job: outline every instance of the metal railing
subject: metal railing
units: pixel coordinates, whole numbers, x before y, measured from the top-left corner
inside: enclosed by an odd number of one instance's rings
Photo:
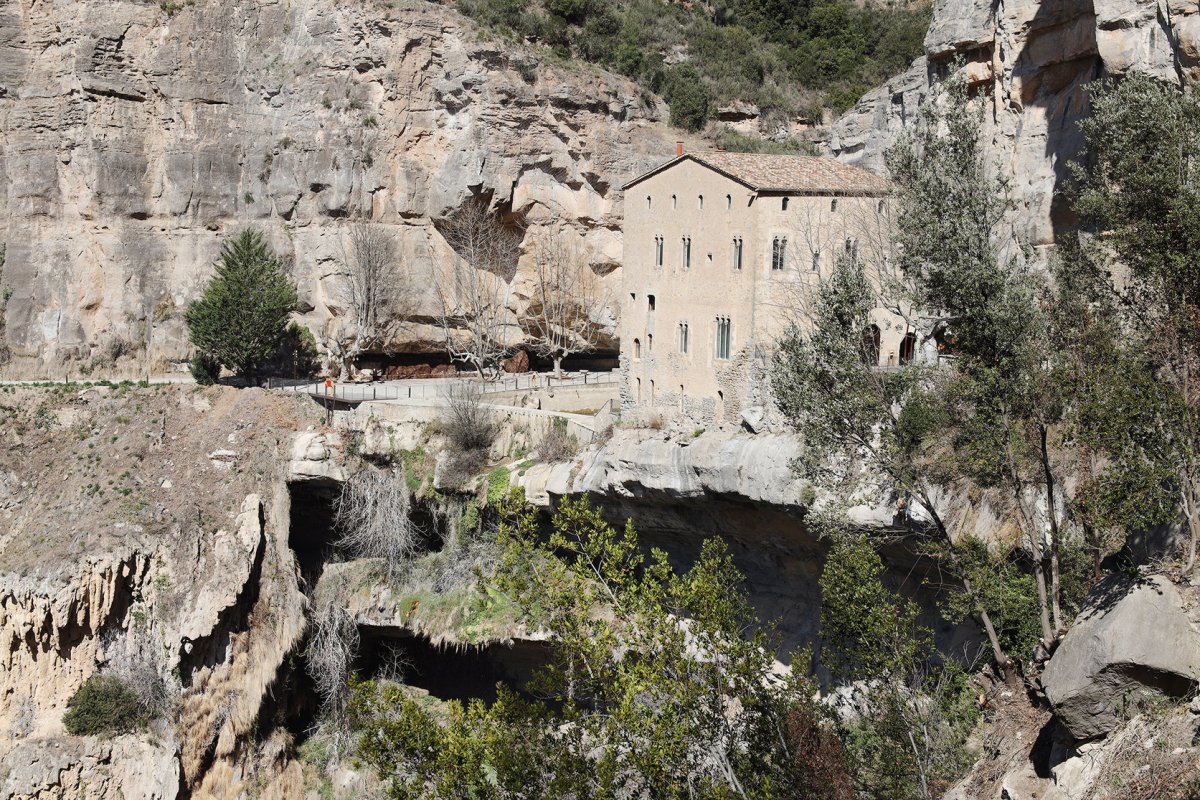
[[[444,398],[448,390],[455,384],[478,383],[477,378],[418,379],[364,383],[349,383],[271,378],[265,388],[291,393],[311,395],[318,398],[327,398],[336,402],[355,403],[392,400],[434,400]],[[560,379],[549,373],[520,373],[502,376],[496,380],[479,384],[483,395],[530,390],[554,389],[573,387],[614,385],[619,382],[618,372],[581,372],[567,373]]]

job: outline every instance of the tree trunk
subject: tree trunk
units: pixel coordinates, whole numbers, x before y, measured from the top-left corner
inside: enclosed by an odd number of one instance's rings
[[[1196,566],[1198,540],[1200,540],[1200,500],[1197,496],[1197,486],[1190,480],[1185,480],[1183,490],[1184,508],[1186,513],[1190,538],[1185,569],[1185,573],[1190,574]]]
[[[558,355],[554,357],[554,373],[557,380],[562,380],[562,373],[561,366],[563,359],[563,355]]]
[[[1051,626],[1049,610],[1048,593],[1044,558],[1039,558],[1034,561],[1034,573],[1039,602],[1040,620],[1043,644],[1048,648],[1055,637],[1055,633]]]
[[[1056,491],[1054,478],[1049,459],[1047,426],[1039,423],[1041,456],[1046,494],[1047,514],[1050,530],[1050,584],[1051,606],[1055,636],[1063,629],[1061,610],[1060,565],[1059,556],[1060,538],[1057,513]]]
[[[954,545],[942,519],[927,495],[918,494],[918,499],[932,520],[947,548],[947,552],[966,593],[972,598],[976,615],[983,626],[993,653],[993,657],[1004,675],[1006,683],[1013,687],[1018,687],[1017,677],[1014,664],[1004,651],[993,623],[988,612],[979,599],[957,555],[953,549]]]
[[[1046,558],[1044,546],[1031,514],[1025,509],[1022,496],[1023,488],[1010,457],[1009,477],[1020,525],[1030,546],[1039,603],[1039,613],[1043,644],[1048,647],[1055,637],[1055,631],[1051,626],[1045,564]]]

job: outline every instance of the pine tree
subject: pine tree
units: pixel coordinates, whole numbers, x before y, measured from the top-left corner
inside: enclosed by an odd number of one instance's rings
[[[252,377],[259,367],[274,356],[283,342],[289,315],[298,305],[296,290],[284,272],[282,260],[269,248],[259,230],[248,229],[223,246],[215,274],[201,297],[187,308],[186,318],[191,340],[198,350],[244,378]]]

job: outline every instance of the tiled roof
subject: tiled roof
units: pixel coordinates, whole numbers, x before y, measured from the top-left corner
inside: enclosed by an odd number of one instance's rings
[[[809,156],[771,155],[713,151],[700,154],[686,154],[672,160],[629,182],[625,189],[685,159],[690,159],[708,166],[757,191],[810,194],[853,195],[882,195],[890,191],[886,180],[866,170],[844,164],[832,158]]]

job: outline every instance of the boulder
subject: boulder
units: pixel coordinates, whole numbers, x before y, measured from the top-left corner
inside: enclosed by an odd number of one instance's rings
[[[528,353],[523,350],[517,350],[512,356],[501,362],[501,367],[505,373],[513,374],[526,373],[530,371],[530,361]]]
[[[1184,697],[1200,683],[1200,633],[1189,619],[1182,596],[1168,579],[1158,576],[1133,580],[1117,576],[1102,583],[1051,659],[1042,676],[1042,684],[1059,720],[1074,740],[1087,740],[1106,735],[1117,726],[1128,708],[1139,700],[1161,696]]]

